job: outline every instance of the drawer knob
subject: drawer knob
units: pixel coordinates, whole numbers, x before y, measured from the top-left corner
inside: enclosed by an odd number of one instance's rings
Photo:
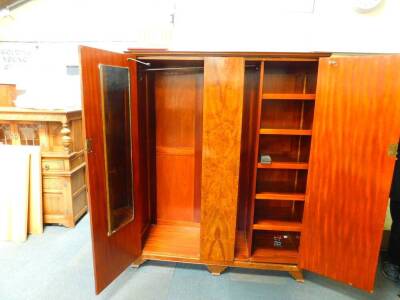
[[[44,170],[49,170],[50,168],[51,167],[47,164],[46,163],[44,167],[46,169]]]

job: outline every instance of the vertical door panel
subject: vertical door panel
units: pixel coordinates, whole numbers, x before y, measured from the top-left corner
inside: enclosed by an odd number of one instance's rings
[[[234,248],[236,225],[238,190],[238,182],[240,158],[241,136],[241,126],[243,102],[244,76],[244,58],[233,58],[213,57],[204,59],[204,89],[203,112],[203,132],[202,139],[203,143],[202,156],[201,211],[201,247],[200,256],[201,260],[211,262],[221,262],[232,261],[234,257]]]
[[[136,77],[136,66],[134,62],[127,60],[127,55],[121,54],[85,47],[80,47],[81,63],[83,107],[83,114],[86,138],[91,140],[91,149],[87,150],[86,156],[89,193],[89,198],[96,291],[98,293],[117,277],[134,259],[141,255],[140,214],[142,201],[141,196],[141,185],[139,175],[139,150]]]
[[[400,77],[397,73],[400,69],[400,56],[367,56],[357,57],[324,58],[320,60],[308,184],[300,254],[301,258],[300,267],[369,291],[373,289],[384,222],[395,158],[387,154],[389,145],[397,143],[400,135]]]

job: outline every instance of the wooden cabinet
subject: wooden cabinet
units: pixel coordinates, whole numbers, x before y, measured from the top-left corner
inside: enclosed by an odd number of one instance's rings
[[[82,126],[81,110],[44,110],[22,109],[11,107],[0,107],[0,144],[27,145],[40,145],[42,158],[42,181],[44,222],[49,224],[61,224],[68,227],[74,227],[76,222],[87,210],[87,204],[85,174],[85,163],[83,149]]]
[[[298,282],[303,280],[301,270],[306,269],[369,291],[373,290],[385,212],[395,159],[391,153],[400,136],[400,80],[394,74],[400,66],[400,56],[331,57],[326,53],[303,54],[271,53],[127,52],[122,54],[81,47],[84,116],[86,135],[91,146],[86,157],[88,169],[96,292],[100,292],[129,265],[139,266],[144,260],[156,260],[206,264],[212,274],[219,274],[228,266],[288,271]]]

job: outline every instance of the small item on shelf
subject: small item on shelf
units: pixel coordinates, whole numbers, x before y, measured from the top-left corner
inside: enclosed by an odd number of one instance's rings
[[[282,239],[285,238],[281,235],[274,235],[273,238],[273,246],[276,248],[282,248],[283,246]]]
[[[270,155],[265,154],[261,154],[260,162],[263,164],[270,164],[272,163],[272,159]]]

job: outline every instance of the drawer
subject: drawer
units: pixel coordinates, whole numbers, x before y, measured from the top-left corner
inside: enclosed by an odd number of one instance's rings
[[[60,171],[65,171],[65,167],[64,160],[42,160],[42,170],[43,172]]]
[[[85,160],[85,159],[83,154],[80,155],[75,157],[70,160],[70,166],[71,170],[75,169],[77,167],[86,161]]]
[[[62,177],[53,177],[43,176],[43,183],[42,181],[43,189],[44,191],[51,190],[57,190],[61,191],[65,189],[67,186],[67,179]]]

